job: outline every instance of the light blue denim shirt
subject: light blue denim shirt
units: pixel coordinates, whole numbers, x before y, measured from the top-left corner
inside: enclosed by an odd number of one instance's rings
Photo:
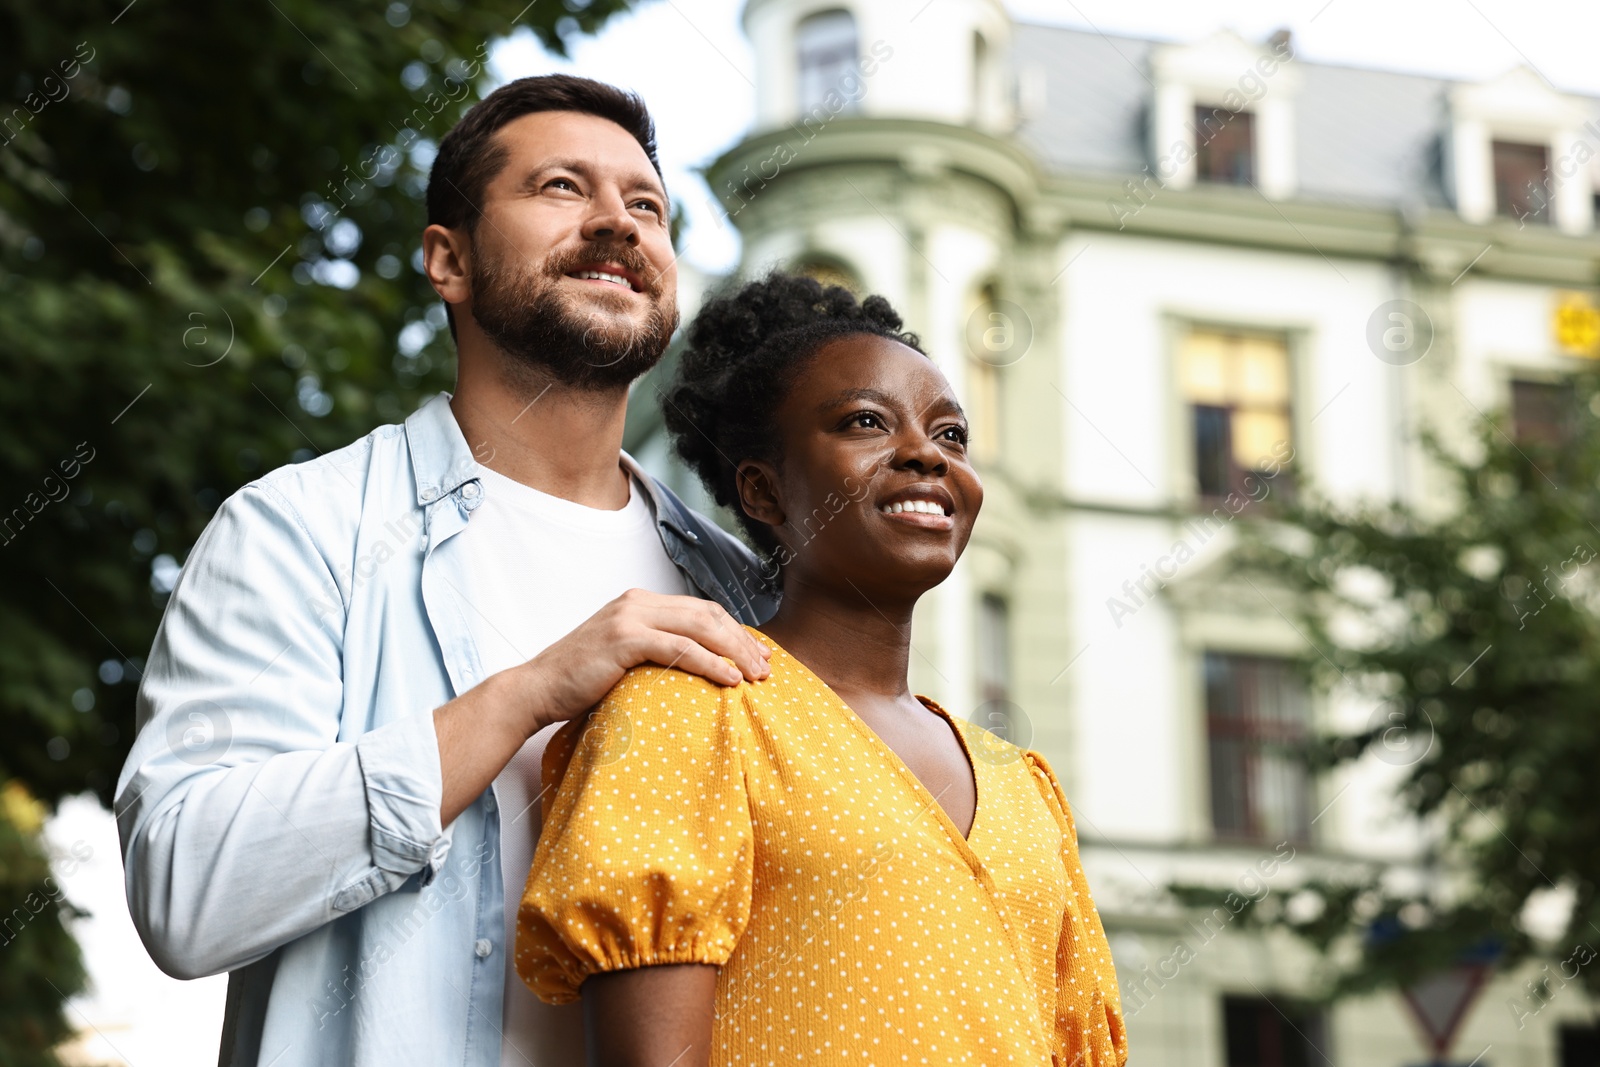
[[[131,913],[146,947],[164,971],[184,979],[230,971],[220,1063],[240,1066],[498,1065],[506,944],[497,803],[491,787],[447,828],[440,825],[442,782],[432,710],[483,680],[484,672],[456,591],[465,587],[471,515],[485,497],[477,462],[441,393],[408,419],[316,460],[277,469],[226,500],[187,559],[158,632],[139,693],[139,733],[119,781],[116,802]],[[776,606],[749,552],[624,458],[648,492],[665,549],[694,588],[747,622],[763,621]]]

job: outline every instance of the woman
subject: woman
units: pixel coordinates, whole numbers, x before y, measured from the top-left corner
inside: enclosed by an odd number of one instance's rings
[[[587,722],[566,727],[549,746],[543,773],[555,789],[521,906],[516,965],[525,983],[552,1004],[583,998],[591,1064],[925,1063],[1122,1065],[1127,1053],[1110,955],[1077,855],[1075,830],[1061,789],[1041,756],[1012,749],[908,690],[911,616],[918,598],[949,575],[966,544],[984,494],[967,455],[967,424],[950,387],[885,300],[776,274],[704,307],[665,410],[677,450],[777,567],[783,602],[759,634],[774,648],[769,678],[727,689],[657,666],[631,671]]]

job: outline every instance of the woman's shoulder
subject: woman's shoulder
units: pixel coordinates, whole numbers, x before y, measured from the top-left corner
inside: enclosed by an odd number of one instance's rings
[[[731,726],[730,710],[739,707],[735,688],[722,687],[690,673],[657,665],[643,665],[630,669],[590,713],[571,720],[551,739],[542,763],[545,782],[559,786],[575,761],[590,774],[603,767],[607,773],[627,773],[630,764],[668,751],[693,760],[724,745],[737,728]]]
[[[601,707],[637,707],[666,705],[685,708],[696,707],[715,708],[727,701],[730,694],[735,693],[739,687],[727,687],[709,681],[700,676],[680,669],[651,664],[644,664],[628,669],[603,700]]]
[[[1076,838],[1075,821],[1065,791],[1047,759],[1040,753],[1032,749],[1022,750],[1022,760],[1033,776],[1042,795],[1055,811],[1059,820],[1075,842]]]
[[[593,717],[601,722],[623,720],[642,726],[652,725],[675,734],[696,734],[720,732],[743,706],[742,691],[749,683],[733,687],[719,685],[687,671],[646,664],[628,670],[595,710]]]

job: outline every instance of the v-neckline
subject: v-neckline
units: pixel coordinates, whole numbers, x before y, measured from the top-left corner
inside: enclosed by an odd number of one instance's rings
[[[974,806],[972,822],[964,835],[937,798],[892,747],[879,736],[852,707],[809,667],[767,635],[747,625],[746,629],[783,655],[827,692],[835,706],[844,713],[844,717],[914,790],[924,802],[926,808],[931,807],[949,835],[970,863],[977,859],[970,846],[979,828],[979,817],[983,809],[983,787],[966,736],[952,716],[935,701],[919,694],[913,694],[919,703],[945,721],[955,736],[967,765],[974,789]]]

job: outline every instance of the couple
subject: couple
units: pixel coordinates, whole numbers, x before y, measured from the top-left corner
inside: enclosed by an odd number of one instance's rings
[[[638,98],[587,79],[556,76],[515,81],[479,103],[441,143],[430,178],[423,264],[448,311],[459,355],[457,389],[341,451],[267,474],[226,501],[184,564],[140,686],[141,728],[116,796],[131,912],[154,960],[179,978],[230,972],[220,1062],[233,1065],[900,1063],[1120,1064],[1127,1056],[1109,952],[1081,870],[1068,806],[1049,768],[1033,752],[973,760],[980,733],[906,687],[912,605],[956,565],[983,494],[966,454],[966,422],[948,384],[886,302],[778,274],[710,302],[691,326],[680,378],[664,399],[675,446],[756,547],[753,551],[689,509],[620,450],[629,384],[658,360],[677,326],[675,266],[651,120]]]

